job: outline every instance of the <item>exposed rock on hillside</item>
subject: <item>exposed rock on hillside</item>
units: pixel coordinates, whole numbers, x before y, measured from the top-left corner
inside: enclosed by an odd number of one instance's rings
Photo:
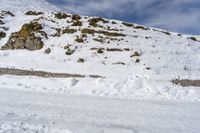
[[[30,11],[29,11],[24,14],[26,15],[37,15],[35,16],[40,15],[45,14],[42,12]]]
[[[45,90],[56,91],[61,89],[66,93],[77,92],[77,89],[71,89],[71,78],[69,84],[61,78],[69,77],[68,75],[61,77],[60,74],[66,73],[79,74],[83,75],[84,79],[79,79],[79,85],[73,87],[81,88],[81,93],[102,94],[102,96],[120,96],[134,98],[140,98],[163,97],[177,99],[196,99],[200,101],[200,90],[193,87],[200,87],[199,77],[200,73],[200,60],[198,60],[200,56],[200,36],[195,36],[180,34],[136,24],[96,17],[75,15],[67,13],[57,12],[49,12],[37,10],[31,11],[18,12],[0,11],[0,45],[4,50],[0,50],[0,66],[3,66],[2,75],[7,75],[24,76],[20,78],[16,78],[20,84],[26,88],[23,78],[26,76],[40,76],[33,79],[36,81],[42,79],[38,77],[58,78],[56,79],[45,79],[45,85],[41,82],[32,82],[26,84],[32,88],[48,88]],[[102,75],[105,79],[91,79],[89,75]],[[8,82],[3,81],[0,82],[3,86],[9,85],[11,82],[8,76]],[[14,50],[12,49],[26,49],[24,50]],[[21,71],[22,68],[28,70]],[[14,81],[13,85],[18,85]],[[34,70],[42,70],[38,72]],[[55,85],[51,83],[55,81]],[[48,87],[52,84],[52,88]],[[28,51],[38,50],[33,52]],[[52,71],[55,73],[50,73]]]
[[[5,50],[11,49],[9,50],[20,49],[26,49],[32,51],[41,49],[43,46],[44,45],[40,37],[36,37],[34,33],[35,33],[39,32],[42,28],[41,24],[40,24],[37,22],[31,22],[28,24],[23,25],[22,29],[18,32],[12,33],[6,45],[5,45],[0,49]]]
[[[4,32],[0,32],[0,40],[5,37],[6,37],[6,33]]]

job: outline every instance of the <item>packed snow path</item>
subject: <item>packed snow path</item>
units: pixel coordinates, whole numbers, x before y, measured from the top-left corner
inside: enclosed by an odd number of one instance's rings
[[[123,100],[108,98],[103,98],[80,96],[70,96],[52,93],[41,93],[30,91],[22,91],[10,89],[6,89],[0,88],[0,133],[15,133],[19,132],[24,133],[69,133],[134,133],[175,133],[179,132],[190,133],[198,133],[200,130],[200,103],[172,102],[147,101],[131,100]]]

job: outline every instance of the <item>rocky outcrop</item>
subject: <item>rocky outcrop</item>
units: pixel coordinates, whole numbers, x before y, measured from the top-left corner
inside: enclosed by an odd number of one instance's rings
[[[43,46],[43,41],[42,43],[41,38],[38,38],[33,35],[33,34],[29,36],[25,39],[19,37],[17,33],[13,33],[9,39],[6,45],[1,48],[3,50],[9,50],[22,49],[26,49],[32,51],[41,49]]]
[[[6,37],[6,33],[4,32],[0,32],[0,41],[1,39]]]
[[[18,32],[12,33],[7,43],[0,49],[5,50],[9,50],[22,49],[26,49],[32,51],[36,50],[40,50],[43,46],[44,45],[40,37],[37,37],[36,38],[35,33],[39,33],[39,32],[42,28],[41,24],[40,24],[37,22],[31,22],[31,23],[23,25],[21,30]]]

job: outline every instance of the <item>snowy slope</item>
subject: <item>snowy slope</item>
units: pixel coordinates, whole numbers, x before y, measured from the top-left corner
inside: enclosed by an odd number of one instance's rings
[[[177,79],[200,80],[200,36],[183,35],[136,24],[131,24],[116,20],[101,19],[94,17],[71,15],[73,14],[58,14],[58,8],[48,3],[44,0],[0,0],[0,112],[0,133],[112,133],[195,133],[199,133],[200,109],[200,87],[192,85],[186,86],[176,85],[172,83],[172,79]],[[31,21],[36,23],[41,30],[32,32],[35,37],[40,37],[44,45],[41,49],[30,51],[26,49],[6,49],[2,49],[8,41],[15,42],[14,39],[9,39],[12,33],[20,31],[25,24],[30,26]],[[28,10],[42,11],[44,14],[32,15],[26,15]],[[24,43],[24,38],[27,34],[19,34]],[[28,33],[24,27],[21,33]]]
[[[8,10],[17,12],[15,11],[25,11],[29,10],[42,11],[58,11],[58,8],[53,5],[50,4],[44,0],[0,0],[0,10],[4,10],[6,11]]]
[[[74,78],[60,79],[43,79],[36,77],[29,77],[1,76],[0,83],[1,87],[10,87],[17,86],[22,89],[26,89],[51,92],[62,93],[91,95],[126,98],[163,99],[161,98],[181,100],[200,100],[200,94],[199,87],[183,87],[172,84],[171,80],[176,79],[189,79],[198,80],[200,73],[200,56],[199,52],[200,48],[200,38],[196,35],[196,41],[189,39],[193,36],[171,33],[166,31],[133,24],[133,26],[128,26],[121,21],[104,19],[107,23],[97,22],[99,26],[95,27],[91,26],[89,22],[94,17],[86,17],[82,16],[80,20],[83,26],[72,26],[73,22],[72,15],[64,19],[57,19],[55,16],[56,13],[47,13],[36,16],[25,15],[25,12],[21,13],[16,13],[14,17],[7,15],[4,16],[3,20],[6,24],[2,25],[10,30],[0,29],[6,33],[6,37],[0,40],[0,46],[4,46],[8,40],[11,33],[19,31],[24,24],[34,20],[41,24],[43,28],[42,31],[46,33],[48,38],[41,36],[45,46],[40,50],[35,51],[21,50],[0,50],[0,67],[7,68],[5,67],[32,70],[37,70],[50,72],[65,73],[88,75],[99,75],[106,78],[98,79],[84,78],[78,79]],[[81,38],[84,29],[100,31],[104,31],[108,33],[118,33],[126,36],[110,36],[101,33],[87,34],[82,44],[76,41],[77,36]],[[75,33],[66,33],[59,36],[54,36],[59,32],[55,29],[60,29],[62,33],[66,29],[75,29]],[[71,55],[65,55],[69,49],[75,52]],[[45,54],[45,50],[51,48],[51,54]],[[98,49],[102,49],[103,53],[98,53]],[[81,63],[78,61],[80,58],[85,61]],[[31,78],[31,82],[24,82],[25,79],[27,81]]]

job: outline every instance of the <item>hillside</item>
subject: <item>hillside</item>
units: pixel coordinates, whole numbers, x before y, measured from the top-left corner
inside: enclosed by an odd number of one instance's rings
[[[175,33],[142,25],[97,17],[83,16],[75,14],[64,13],[57,7],[48,3],[46,0],[0,0],[0,133],[114,133],[190,133],[198,133],[200,129],[200,110],[199,106],[200,98],[200,36],[183,35],[179,33]]]
[[[161,30],[135,24],[128,23],[115,20],[109,20],[101,18],[75,15],[56,12],[52,13],[48,12],[27,12],[18,13],[1,11],[1,33],[6,33],[0,40],[1,51],[0,52],[0,67],[5,68],[13,68],[18,69],[61,73],[86,75],[94,75],[104,78],[96,79],[91,78],[73,79],[57,79],[52,83],[52,79],[39,79],[33,76],[32,83],[28,82],[24,83],[24,78],[31,78],[29,77],[20,77],[16,78],[8,76],[1,77],[1,86],[16,86],[20,85],[20,88],[32,89],[36,88],[41,91],[53,91],[57,92],[87,94],[106,96],[111,96],[135,98],[164,98],[199,100],[198,84],[192,83],[198,87],[192,88],[190,84],[184,87],[172,84],[172,80],[179,79],[198,80],[200,74],[199,67],[200,69],[199,50],[200,38]],[[70,84],[75,80],[78,84],[71,86]],[[80,89],[81,85],[88,89]],[[39,84],[34,84],[34,82],[42,82]],[[23,44],[21,40],[26,40]]]

